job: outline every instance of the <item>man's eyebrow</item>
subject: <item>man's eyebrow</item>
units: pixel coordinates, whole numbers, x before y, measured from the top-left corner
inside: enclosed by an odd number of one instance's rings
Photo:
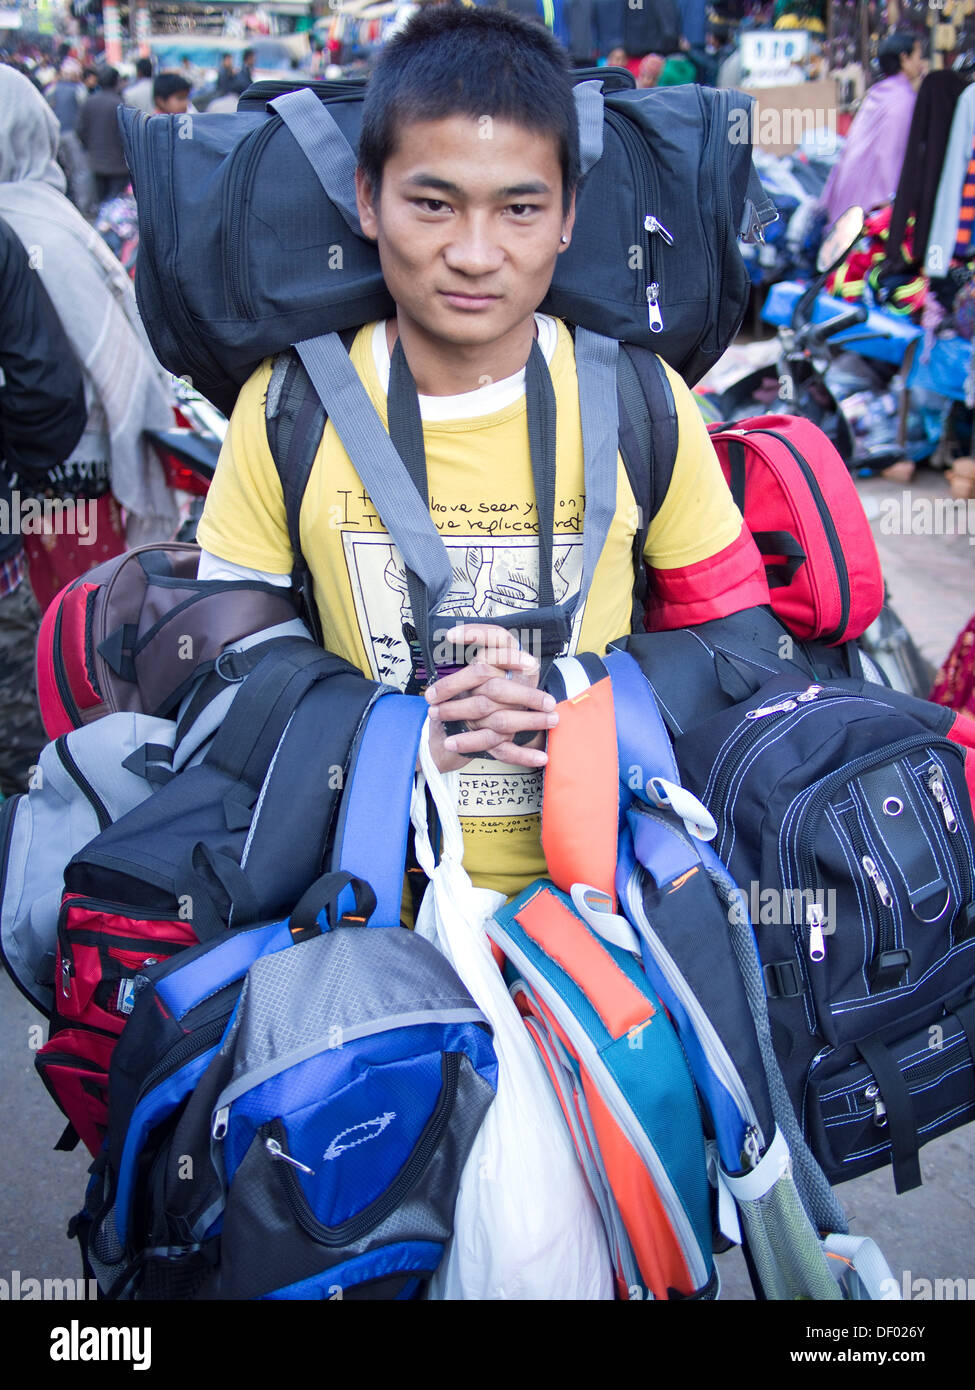
[[[435,189],[455,197],[464,197],[464,192],[458,185],[435,175],[420,171],[409,176],[404,180],[405,186],[429,189]],[[530,195],[544,195],[551,194],[552,190],[544,181],[533,181],[498,189],[494,197],[499,199]]]

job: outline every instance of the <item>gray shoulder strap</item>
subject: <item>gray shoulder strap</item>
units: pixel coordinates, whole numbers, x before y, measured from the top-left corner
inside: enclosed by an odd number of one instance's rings
[[[286,124],[311,165],[324,191],[352,231],[362,239],[363,234],[359,221],[355,193],[356,156],[344,135],[325,105],[307,87],[275,98],[269,104]]]

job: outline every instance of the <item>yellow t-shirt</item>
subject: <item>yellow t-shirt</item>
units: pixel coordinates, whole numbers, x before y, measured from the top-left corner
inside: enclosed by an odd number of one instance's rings
[[[489,621],[495,617],[538,607],[538,522],[528,443],[526,402],[523,394],[513,404],[482,417],[423,422],[431,514],[452,559],[453,585],[438,609],[440,615]],[[325,646],[374,678],[404,690],[415,689],[414,652],[403,631],[411,616],[403,562],[329,420],[309,479],[301,514],[301,543],[313,580]],[[244,385],[234,411],[198,532],[200,546],[223,560],[275,573],[290,573],[292,561],[282,490],[267,442],[264,408],[271,367],[266,361]],[[460,771],[460,812],[465,838],[465,864],[475,884],[513,894],[546,870],[540,842],[541,773],[478,758]],[[668,494],[649,528],[644,556],[653,568],[674,569],[704,561],[738,540],[743,521],[726,488],[700,413],[683,381],[668,369],[679,425],[678,455]],[[584,493],[583,456],[574,345],[561,321],[550,366],[557,408],[554,574],[556,603],[578,590],[581,576]],[[618,459],[617,510],[585,604],[575,615],[570,650],[600,652],[630,629],[637,508],[622,462]],[[373,324],[358,332],[350,357],[385,425],[387,404],[372,352]]]

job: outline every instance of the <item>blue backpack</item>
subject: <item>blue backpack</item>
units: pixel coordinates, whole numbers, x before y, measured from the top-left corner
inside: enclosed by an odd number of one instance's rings
[[[311,886],[287,919],[229,930],[140,975],[133,1010],[113,1056],[109,1084],[109,1132],[76,1227],[91,1270],[107,1298],[175,1299],[410,1298],[418,1295],[445,1253],[463,1164],[495,1092],[497,1068],[489,1025],[443,955],[398,924],[412,777],[425,702],[389,694],[375,703],[353,756],[332,857],[369,865],[376,890],[358,876],[333,869]],[[403,828],[379,845],[363,836],[380,788],[389,825]]]

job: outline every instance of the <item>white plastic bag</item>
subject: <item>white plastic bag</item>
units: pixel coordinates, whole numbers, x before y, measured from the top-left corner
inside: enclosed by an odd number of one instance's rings
[[[502,894],[474,887],[462,864],[463,840],[457,812],[458,774],[440,774],[430,756],[427,725],[421,739],[421,768],[412,809],[418,861],[430,879],[414,929],[444,952],[492,1027],[499,1068],[497,1095],[476,1138],[462,1176],[455,1212],[455,1233],[428,1293],[431,1298],[477,1300],[510,1299],[584,1300],[613,1298],[611,1266],[602,1223],[550,1082],[493,957],[482,925],[505,900]],[[442,835],[441,859],[437,864],[429,841],[424,781],[437,807]]]

